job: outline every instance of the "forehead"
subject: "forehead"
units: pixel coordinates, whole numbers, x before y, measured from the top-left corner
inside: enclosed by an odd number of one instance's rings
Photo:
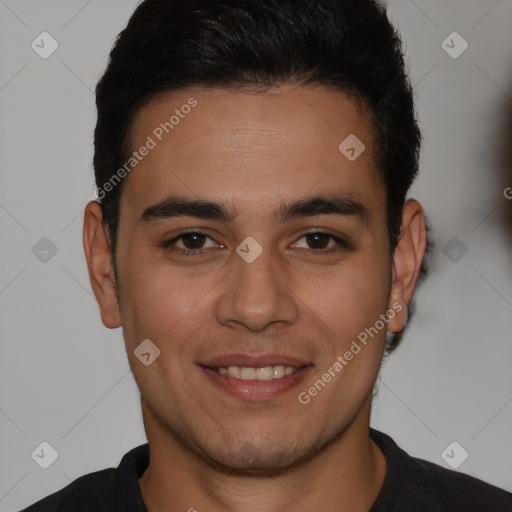
[[[248,215],[266,214],[266,209],[275,210],[281,203],[316,193],[344,193],[367,205],[368,209],[377,208],[383,204],[383,189],[374,164],[374,141],[371,117],[361,102],[340,92],[320,87],[299,87],[288,86],[263,93],[245,93],[219,89],[192,88],[158,95],[139,110],[133,122],[131,134],[131,149],[139,153],[139,158],[127,177],[121,197],[121,210],[132,216],[140,215],[144,209],[171,194],[199,198],[211,198],[230,205]]]

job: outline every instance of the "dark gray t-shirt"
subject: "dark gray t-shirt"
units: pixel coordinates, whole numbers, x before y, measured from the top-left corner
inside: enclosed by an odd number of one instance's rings
[[[473,477],[447,469],[427,461],[410,456],[396,444],[391,437],[374,429],[370,429],[370,436],[386,456],[387,468],[384,482],[378,497],[369,512],[512,512],[512,494]],[[149,464],[149,445],[144,443],[125,454],[117,468],[110,468],[88,474],[77,479],[61,490],[41,500],[20,512],[147,512],[142,497],[138,481]]]

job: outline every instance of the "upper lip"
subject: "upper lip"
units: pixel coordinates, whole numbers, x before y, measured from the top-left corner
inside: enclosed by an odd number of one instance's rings
[[[293,357],[276,354],[251,355],[245,354],[226,354],[224,355],[220,355],[200,363],[199,364],[210,368],[236,366],[258,368],[281,365],[286,366],[290,366],[295,368],[299,368],[311,364],[310,362]]]

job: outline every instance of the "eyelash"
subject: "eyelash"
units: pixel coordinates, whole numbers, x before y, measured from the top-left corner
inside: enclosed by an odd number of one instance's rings
[[[162,245],[163,248],[186,256],[197,257],[201,257],[210,250],[208,249],[186,250],[173,248],[172,245],[187,235],[192,234],[205,236],[214,241],[211,237],[204,233],[197,231],[186,231],[177,236],[172,239],[164,241]],[[321,256],[328,255],[343,249],[351,250],[352,246],[346,241],[330,233],[321,231],[312,231],[303,234],[299,239],[299,240],[309,235],[324,235],[336,242],[339,246],[328,249],[310,249],[310,250],[314,256]]]

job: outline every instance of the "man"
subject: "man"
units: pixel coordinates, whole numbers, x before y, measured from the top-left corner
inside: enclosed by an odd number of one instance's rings
[[[130,365],[139,388],[148,443],[126,453],[118,468],[91,473],[25,510],[29,511],[267,511],[395,511],[512,510],[512,494],[479,480],[409,456],[388,436],[369,427],[372,393],[384,352],[392,350],[407,321],[408,306],[418,281],[427,244],[424,211],[418,202],[405,197],[417,173],[421,135],[415,119],[412,92],[405,72],[399,38],[380,3],[369,0],[147,0],[141,3],[115,44],[107,70],[97,87],[98,117],[94,160],[99,201],[86,205],[83,239],[90,279],[106,328],[122,327]]]

